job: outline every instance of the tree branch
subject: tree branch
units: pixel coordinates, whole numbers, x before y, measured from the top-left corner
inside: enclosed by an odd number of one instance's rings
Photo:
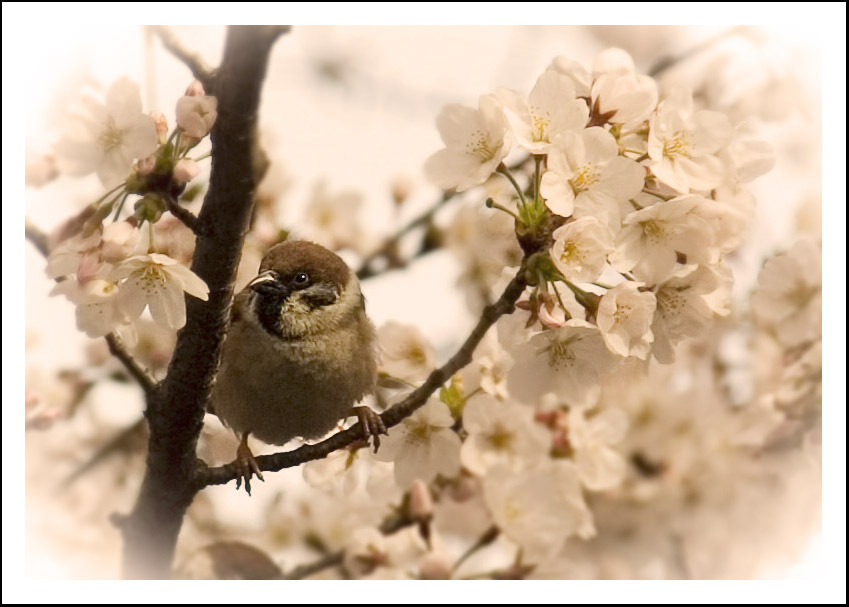
[[[199,56],[187,50],[182,44],[172,30],[164,26],[149,26],[152,31],[157,35],[165,48],[173,55],[187,66],[197,80],[201,82],[208,94],[210,94],[214,87],[215,74],[203,61]]]
[[[187,227],[197,236],[200,232],[200,228],[198,222],[198,217],[196,216],[190,211],[180,206],[178,202],[169,196],[165,196],[164,198],[167,208],[173,216],[183,223]]]
[[[124,573],[125,577],[168,578],[176,541],[185,513],[199,487],[194,478],[196,470],[196,446],[220,358],[221,348],[229,318],[235,274],[253,207],[256,183],[252,163],[261,87],[265,77],[271,45],[286,28],[271,26],[231,26],[228,30],[221,66],[216,73],[214,91],[218,101],[218,116],[212,130],[212,167],[209,188],[197,220],[198,234],[191,268],[209,287],[208,301],[187,297],[187,323],[179,333],[166,378],[149,398],[146,411],[150,432],[147,466],[138,501],[122,528],[124,536]]]
[[[127,350],[121,339],[113,332],[105,336],[110,352],[121,361],[129,373],[140,384],[147,396],[151,394],[157,383],[155,379]],[[49,253],[47,244],[48,240],[47,235],[25,217],[25,237],[46,257]]]
[[[671,56],[669,55],[661,57],[648,71],[648,75],[654,78],[676,65],[692,57],[716,44],[716,43],[738,31],[738,28],[731,28],[715,35],[684,50],[677,55]]]
[[[300,580],[311,576],[324,570],[339,566],[343,563],[344,557],[344,550],[340,550],[323,556],[315,562],[295,567],[292,571],[284,574],[281,579],[294,580]]]
[[[141,386],[148,395],[154,390],[157,382],[155,378],[130,355],[120,337],[114,333],[109,333],[105,337],[110,352],[121,361],[130,374]]]
[[[485,308],[478,322],[462,346],[444,365],[432,372],[421,386],[412,392],[404,399],[380,415],[387,428],[395,426],[426,403],[429,397],[453,375],[471,361],[474,350],[492,325],[503,315],[513,312],[515,303],[525,290],[524,262],[496,303]],[[358,423],[350,428],[315,444],[303,446],[295,450],[257,457],[256,461],[262,471],[273,472],[325,457],[335,451],[363,438],[363,427]],[[239,477],[238,467],[233,463],[221,467],[209,468],[202,466],[195,477],[199,489],[205,486],[225,484]]]
[[[84,463],[78,467],[61,482],[59,486],[60,490],[66,489],[76,482],[77,480],[88,472],[96,467],[114,453],[123,450],[128,450],[128,444],[134,445],[133,441],[141,438],[141,434],[145,430],[146,424],[144,418],[140,418],[139,420],[103,445]]]
[[[371,269],[373,262],[380,258],[389,256],[402,238],[416,228],[430,223],[436,212],[460,193],[452,189],[444,192],[439,200],[426,211],[406,224],[394,234],[386,239],[380,247],[364,259],[356,273],[360,280],[364,280],[380,274],[382,272]],[[414,259],[426,253],[430,250],[427,242],[422,242],[420,248],[409,258],[399,264],[391,265],[386,269],[396,269],[404,266]],[[524,156],[508,167],[511,172],[522,168],[532,156]]]
[[[324,570],[341,565],[344,559],[345,551],[340,550],[335,552],[327,554],[314,562],[296,567],[290,572],[283,575],[282,578],[291,580],[302,579]],[[377,528],[384,535],[391,535],[400,530],[416,523],[416,520],[411,517],[408,512],[395,513],[385,518]]]
[[[360,280],[364,280],[377,274],[378,272],[373,271],[370,267],[372,263],[378,259],[387,255],[395,248],[400,240],[407,234],[419,226],[429,223],[437,211],[447,202],[456,196],[457,191],[446,191],[441,197],[437,203],[431,206],[428,210],[409,222],[393,235],[385,240],[381,247],[372,253],[364,259],[356,273]]]
[[[48,239],[46,233],[32,223],[27,216],[25,219],[25,238],[30,241],[43,256],[47,257],[49,253],[48,246]]]

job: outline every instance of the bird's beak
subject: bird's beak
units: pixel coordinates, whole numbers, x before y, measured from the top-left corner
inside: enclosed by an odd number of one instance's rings
[[[269,270],[260,274],[247,285],[252,289],[256,290],[262,285],[266,283],[274,282],[278,279],[276,275],[273,271]]]

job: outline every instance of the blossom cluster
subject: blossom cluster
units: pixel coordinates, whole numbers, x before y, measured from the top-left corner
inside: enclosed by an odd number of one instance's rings
[[[59,280],[53,293],[66,295],[75,305],[78,327],[93,338],[120,329],[130,338],[134,337],[133,324],[147,307],[155,323],[171,330],[182,328],[186,319],[184,292],[206,301],[209,292],[206,284],[182,263],[156,246],[156,224],[167,210],[177,210],[182,194],[188,200],[195,191],[186,189],[186,185],[200,173],[199,164],[188,155],[209,133],[216,118],[216,98],[206,95],[199,82],[192,83],[176,105],[176,126],[169,136],[166,117],[159,112],[143,113],[138,86],[123,77],[107,90],[105,104],[86,97],[77,113],[65,123],[65,131],[55,146],[56,165],[60,172],[72,175],[95,173],[109,192],[59,228],[51,235],[47,270],[50,277]],[[135,198],[134,213],[122,219],[125,204],[131,197]],[[147,221],[148,230],[141,229]]]
[[[473,479],[489,517],[502,534],[521,548],[526,561],[537,562],[557,553],[571,535],[587,539],[596,533],[584,492],[604,492],[617,488],[626,476],[627,462],[616,446],[625,439],[630,418],[618,407],[599,407],[602,386],[614,376],[640,376],[651,360],[672,364],[683,339],[702,337],[714,317],[728,315],[731,274],[723,258],[739,246],[754,204],[743,185],[772,166],[769,147],[735,128],[724,114],[695,108],[690,92],[676,89],[662,96],[654,79],[636,73],[631,58],[615,48],[599,55],[591,72],[565,57],[555,58],[527,96],[506,88],[481,97],[477,109],[451,104],[440,113],[436,123],[446,147],[429,158],[424,170],[439,187],[461,191],[484,185],[488,206],[504,212],[525,255],[522,268],[529,286],[515,313],[498,321],[497,336],[489,335],[475,353],[473,362],[425,406],[391,430],[376,458],[393,464],[398,487],[409,491],[415,484]],[[413,329],[394,326],[380,331],[385,371],[413,384],[423,381],[433,364],[426,339]],[[529,175],[512,172],[504,163],[514,150],[533,168]],[[517,271],[505,268],[502,285]]]

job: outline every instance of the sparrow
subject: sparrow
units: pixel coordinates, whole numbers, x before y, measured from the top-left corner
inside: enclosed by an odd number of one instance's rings
[[[269,444],[282,445],[296,437],[309,439],[321,437],[334,428],[341,419],[355,414],[362,423],[366,436],[374,439],[375,451],[386,429],[379,416],[366,406],[353,406],[366,396],[375,393],[377,378],[376,332],[365,311],[365,301],[356,275],[339,256],[318,244],[287,240],[270,248],[262,259],[258,275],[234,299],[229,327],[223,346],[221,363],[210,401],[210,410],[241,438],[235,459],[240,471],[237,490],[243,479],[249,495],[252,472],[264,480],[247,442],[249,435]]]

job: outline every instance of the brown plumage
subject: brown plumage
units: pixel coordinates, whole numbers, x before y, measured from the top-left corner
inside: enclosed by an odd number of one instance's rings
[[[367,316],[357,277],[337,255],[316,244],[300,241],[286,241],[272,247],[262,260],[258,277],[234,298],[233,318],[223,348],[221,364],[210,407],[225,423],[244,438],[239,458],[257,472],[246,443],[248,433],[269,444],[282,445],[295,437],[316,438],[332,430],[339,420],[351,415],[355,403],[374,391],[376,382],[375,330]]]

